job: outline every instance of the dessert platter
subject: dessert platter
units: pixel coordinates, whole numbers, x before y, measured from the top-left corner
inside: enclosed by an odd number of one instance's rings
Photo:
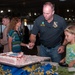
[[[11,66],[22,67],[27,65],[36,63],[46,60],[50,60],[50,57],[42,57],[34,55],[24,55],[23,52],[19,53],[8,52],[6,53],[0,53],[0,63],[3,64],[10,65]]]

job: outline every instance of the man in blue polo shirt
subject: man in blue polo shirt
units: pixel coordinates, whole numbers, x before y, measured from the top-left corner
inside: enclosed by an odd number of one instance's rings
[[[46,2],[43,6],[43,15],[40,16],[35,20],[32,32],[31,33],[30,39],[31,43],[29,45],[32,49],[35,44],[36,38],[37,33],[40,32],[40,43],[41,41],[40,50],[40,56],[52,57],[51,58],[51,60],[54,62],[59,62],[61,59],[61,53],[64,52],[64,46],[66,43],[65,39],[62,45],[62,39],[64,38],[62,38],[65,27],[66,29],[66,24],[65,20],[61,17],[55,14],[54,13],[54,7],[52,3],[50,2]]]

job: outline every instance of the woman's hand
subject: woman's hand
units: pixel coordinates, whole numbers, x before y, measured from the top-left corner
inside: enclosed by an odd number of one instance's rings
[[[28,48],[31,49],[34,47],[35,43],[30,42],[28,45]]]

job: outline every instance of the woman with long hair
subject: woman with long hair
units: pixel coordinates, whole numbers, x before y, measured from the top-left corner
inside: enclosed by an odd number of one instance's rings
[[[8,40],[9,46],[9,50],[13,52],[21,52],[22,50],[21,51],[21,46],[27,46],[27,44],[21,42],[21,39],[19,35],[19,28],[21,25],[21,19],[17,17],[13,17],[15,18],[12,18],[8,29],[8,38],[9,36]]]

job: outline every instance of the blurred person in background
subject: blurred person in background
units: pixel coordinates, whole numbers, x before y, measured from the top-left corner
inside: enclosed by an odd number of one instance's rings
[[[9,52],[8,41],[7,31],[10,23],[10,17],[7,15],[5,15],[2,19],[2,23],[5,27],[3,31],[3,37],[4,38],[0,39],[0,45],[1,43],[4,47],[3,52]]]

